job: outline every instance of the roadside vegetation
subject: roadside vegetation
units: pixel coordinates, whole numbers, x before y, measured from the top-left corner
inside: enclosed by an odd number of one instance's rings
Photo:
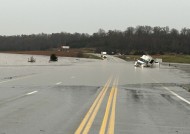
[[[103,59],[99,56],[98,56],[88,53],[83,53],[83,58],[87,58],[96,59]]]
[[[156,57],[158,58],[162,58],[163,60],[163,62],[167,62],[178,63],[186,63],[190,64],[190,55],[163,55],[161,56]]]
[[[115,53],[116,54],[118,53],[126,55],[133,54],[137,54],[142,55],[139,53],[143,52],[147,53],[151,55],[168,53],[185,54],[190,54],[190,44],[189,46],[190,38],[190,28],[182,28],[180,31],[174,28],[170,29],[169,27],[163,27],[155,26],[157,27],[145,26],[138,26],[136,27],[127,27],[124,31],[116,30],[110,30],[106,31],[102,29],[99,29],[98,32],[94,33],[91,35],[84,33],[72,33],[74,34],[64,32],[60,33],[44,34],[46,33],[27,35],[5,36],[0,36],[0,51],[41,51],[54,49],[59,48],[62,46],[70,46],[70,48],[95,48],[96,52],[106,51],[109,54]]]
[[[189,57],[190,53],[190,28],[182,28],[180,31],[174,28],[170,29],[169,27],[161,27],[157,26],[153,27],[149,26],[138,26],[136,27],[127,27],[124,31],[116,30],[110,30],[106,31],[101,29],[91,35],[84,33],[72,33],[74,34],[63,32],[59,33],[45,34],[46,33],[27,35],[4,36],[0,36],[0,52],[5,52],[25,54],[33,54],[46,55],[50,56],[53,52],[58,56],[74,57],[89,58],[99,58],[88,53],[96,53],[107,52],[107,54],[120,55],[128,55],[126,56],[119,56],[126,60],[135,60],[142,55],[147,53],[154,57],[162,58],[164,62],[190,63]],[[68,46],[73,49],[61,51],[61,46]]]
[[[100,59],[102,58],[92,53],[96,52],[95,51],[95,49],[91,49],[93,48],[89,49],[71,49],[68,51],[57,51],[53,50],[49,51],[7,51],[2,53],[6,53],[22,54],[39,55],[43,55],[50,56],[52,54],[56,54],[57,56],[66,57],[72,57],[85,58]],[[190,64],[190,55],[174,54],[164,54],[162,55],[150,55],[154,58],[158,58],[162,59],[163,62],[180,63],[186,63]],[[127,61],[135,61],[141,57],[144,53],[140,54],[142,55],[118,55],[116,56]]]
[[[154,58],[158,58],[162,59],[163,62],[180,63],[186,63],[190,64],[190,55],[173,54],[167,54],[165,55],[150,55]],[[118,56],[118,57],[123,59],[127,61],[134,61],[141,57],[143,55],[120,55],[122,56]]]

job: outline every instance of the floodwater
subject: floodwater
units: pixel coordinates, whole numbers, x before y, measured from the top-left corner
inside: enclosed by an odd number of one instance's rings
[[[98,134],[105,114],[110,115],[110,120],[115,117],[115,134],[124,134],[128,133],[133,134],[173,134],[177,132],[185,134],[189,134],[190,130],[190,116],[189,118],[190,105],[186,102],[190,102],[190,94],[182,88],[190,84],[190,77],[189,72],[190,68],[174,65],[176,66],[161,65],[157,68],[135,68],[132,62],[126,62],[120,59],[110,56],[104,60],[97,60],[91,59],[58,57],[58,62],[49,62],[49,56],[34,56],[36,63],[29,63],[28,60],[32,55],[6,54],[0,54],[0,88],[1,92],[0,97],[0,134],[19,134],[23,133],[32,134],[73,134],[78,127],[93,103],[95,103],[96,97],[100,95],[102,99],[99,109],[97,104],[90,116],[97,114],[90,130],[89,134]],[[116,102],[111,104],[112,109],[115,104],[115,116],[105,112],[108,100],[115,86],[118,92],[116,98]],[[101,92],[107,84],[109,87],[107,91]]]
[[[0,53],[0,66],[11,66],[9,65],[16,66],[25,66],[28,65],[26,66],[36,65],[34,66],[41,65],[51,65],[51,62],[49,62],[50,56],[46,56],[34,55],[18,54],[12,54]],[[52,62],[53,65],[67,65],[77,62],[78,59],[77,58],[63,57],[58,57],[58,61],[60,62]],[[33,63],[28,62],[28,59],[32,56],[37,60],[35,61],[37,62]]]
[[[91,60],[87,59],[83,58],[83,59],[68,57],[58,57],[58,62],[49,62],[50,56],[30,55],[22,54],[14,54],[0,53],[0,80],[4,80],[16,78],[39,73],[45,71],[47,71],[47,69],[51,69],[51,67],[62,66],[70,66],[78,63],[79,64],[87,62],[95,61],[97,60],[89,59]],[[33,56],[36,61],[35,63],[28,62],[28,59],[32,56]]]

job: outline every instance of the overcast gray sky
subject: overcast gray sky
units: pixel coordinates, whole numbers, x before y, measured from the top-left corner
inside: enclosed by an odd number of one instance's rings
[[[30,34],[44,33],[67,32],[73,33],[76,32],[83,33],[87,33],[91,34],[98,31],[99,27],[105,30],[124,30],[130,26],[136,27],[138,25],[161,26],[168,26],[171,28],[176,28],[179,30],[184,27],[190,28],[190,0],[0,0],[0,35],[7,35]]]

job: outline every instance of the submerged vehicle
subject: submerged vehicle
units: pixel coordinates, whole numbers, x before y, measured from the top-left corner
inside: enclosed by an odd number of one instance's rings
[[[56,54],[51,54],[50,57],[50,61],[49,59],[50,63],[52,61],[56,62],[54,61],[58,61],[58,56],[57,58]]]
[[[35,62],[36,61],[32,55],[29,59],[28,57],[28,62]]]
[[[101,58],[103,59],[107,58],[107,52],[101,52]]]
[[[139,67],[152,67],[155,62],[155,60],[149,55],[144,55],[138,59],[135,63],[134,66]]]

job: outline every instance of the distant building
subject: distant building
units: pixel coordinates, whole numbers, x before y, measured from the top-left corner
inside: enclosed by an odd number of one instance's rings
[[[70,46],[61,46],[61,49],[60,50],[62,51],[70,49]]]

